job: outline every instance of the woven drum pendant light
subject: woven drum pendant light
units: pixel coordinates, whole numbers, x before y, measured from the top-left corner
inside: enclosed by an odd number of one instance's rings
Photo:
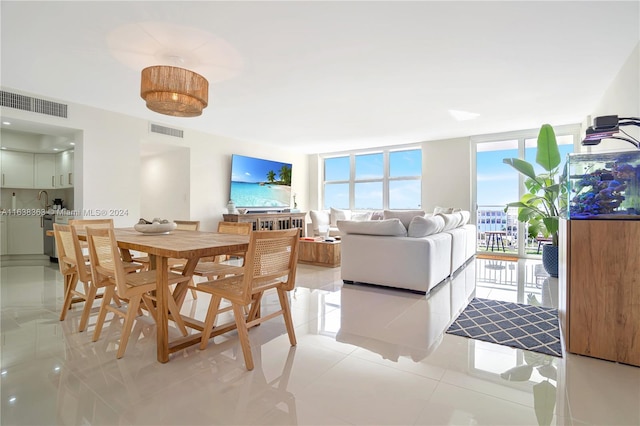
[[[181,117],[191,117],[200,116],[203,110],[208,104],[208,81],[202,76],[187,69],[170,66],[150,66],[141,71],[141,96],[146,102],[147,107],[151,110],[166,115]]]

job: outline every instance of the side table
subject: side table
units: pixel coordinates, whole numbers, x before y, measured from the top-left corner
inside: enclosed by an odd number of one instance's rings
[[[302,239],[299,241],[298,254],[298,262],[302,263],[315,265],[319,266],[334,267],[340,266],[341,262],[341,242],[338,240],[334,242],[312,241]]]

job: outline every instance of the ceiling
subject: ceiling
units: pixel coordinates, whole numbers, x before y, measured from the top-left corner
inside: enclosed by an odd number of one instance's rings
[[[640,2],[587,1],[409,2],[241,1],[41,2],[1,1],[1,86],[51,99],[83,104],[124,113],[181,129],[195,129],[217,135],[310,153],[400,144],[540,127],[545,122],[557,125],[582,122],[597,103],[640,39]],[[148,111],[139,95],[141,68],[162,63],[187,67],[205,76],[210,82],[209,105],[198,118],[174,118]],[[450,111],[459,111],[463,119],[456,119]]]

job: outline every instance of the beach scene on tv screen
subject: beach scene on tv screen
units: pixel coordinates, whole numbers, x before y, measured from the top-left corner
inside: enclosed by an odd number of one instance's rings
[[[231,192],[230,197],[238,207],[255,208],[282,208],[289,207],[291,198],[291,164],[237,155],[233,155],[232,160]]]

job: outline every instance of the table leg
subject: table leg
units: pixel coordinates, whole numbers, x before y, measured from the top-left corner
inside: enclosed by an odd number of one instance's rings
[[[491,234],[490,236],[491,244],[491,250],[493,253],[494,249],[494,246],[496,242],[496,236],[495,234]]]
[[[150,256],[150,261],[155,257],[157,286],[156,290],[157,304],[157,360],[162,363],[169,362],[168,322],[168,297],[172,297],[168,285],[168,258],[158,256]]]
[[[178,308],[181,308],[188,290],[189,280],[184,282],[180,283],[175,288],[172,296],[176,301]],[[193,279],[193,273],[197,264],[199,260],[198,258],[189,258],[183,270],[182,275],[190,277]]]

